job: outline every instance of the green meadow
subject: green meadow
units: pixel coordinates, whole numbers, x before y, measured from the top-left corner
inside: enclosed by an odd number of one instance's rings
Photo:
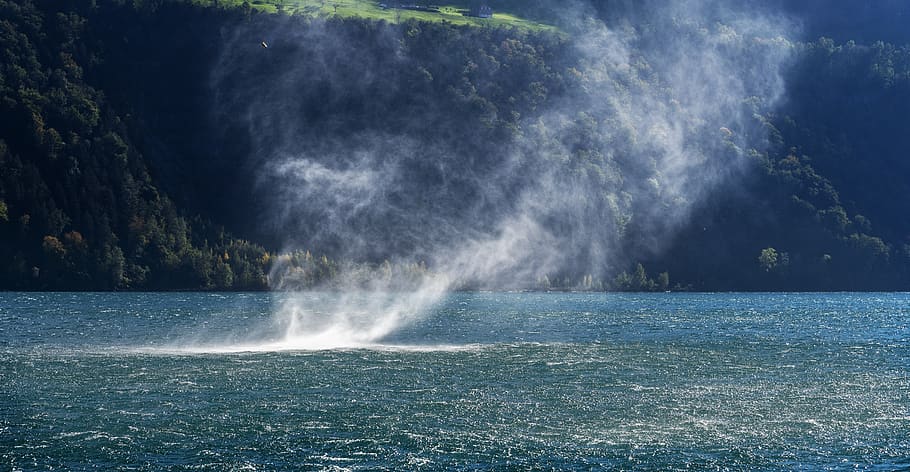
[[[490,2],[494,10],[492,18],[478,18],[463,15],[471,6],[471,0],[447,0],[443,3],[431,5],[439,7],[439,12],[421,11],[380,7],[381,1],[367,0],[249,0],[252,9],[264,12],[317,17],[360,17],[397,23],[402,21],[415,20],[431,22],[446,22],[450,24],[515,28],[534,31],[557,31],[559,29],[538,17],[544,15],[541,9],[528,5],[533,2],[512,1]],[[206,5],[239,6],[243,5],[243,0],[194,0],[194,3]],[[424,5],[429,2],[415,1],[418,5]]]

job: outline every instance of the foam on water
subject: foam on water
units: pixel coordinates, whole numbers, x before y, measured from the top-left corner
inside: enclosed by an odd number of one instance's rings
[[[234,354],[292,352],[345,351],[408,352],[420,353],[481,351],[498,347],[514,347],[514,345],[470,343],[466,344],[403,344],[369,343],[344,345],[338,343],[336,339],[329,339],[328,341],[310,340],[300,343],[286,343],[280,342],[243,345],[245,344],[206,345],[186,346],[125,348],[117,352],[125,354],[178,355]]]

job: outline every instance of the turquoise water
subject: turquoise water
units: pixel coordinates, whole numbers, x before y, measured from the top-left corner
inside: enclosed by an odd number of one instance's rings
[[[265,294],[43,294],[0,293],[0,470],[116,469],[121,470],[780,470],[893,470],[910,468],[910,294],[454,294],[374,342],[353,348],[243,352],[227,352],[205,346],[268,345],[286,324],[274,316],[284,296]],[[303,302],[323,303],[338,295],[317,293]]]

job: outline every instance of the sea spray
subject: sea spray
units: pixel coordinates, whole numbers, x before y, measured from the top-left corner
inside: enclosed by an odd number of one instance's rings
[[[378,344],[397,329],[428,314],[428,310],[439,302],[447,293],[450,284],[442,277],[428,277],[418,289],[403,292],[373,291],[338,292],[327,294],[331,300],[323,304],[314,304],[312,294],[307,292],[287,294],[278,305],[275,316],[284,326],[285,337],[268,347],[283,350],[367,347]]]
[[[574,288],[572,280],[607,279],[637,258],[657,253],[687,220],[693,207],[721,183],[739,177],[749,156],[760,155],[768,145],[763,118],[783,97],[781,73],[792,47],[782,34],[791,24],[746,8],[735,10],[707,0],[670,4],[651,2],[641,9],[644,18],[607,24],[588,15],[591,10],[580,3],[561,20],[570,34],[558,48],[565,57],[551,59],[553,69],[538,69],[541,78],[560,73],[562,90],[543,91],[526,76],[510,77],[501,71],[530,66],[509,55],[526,47],[516,36],[489,46],[503,49],[499,55],[464,58],[468,87],[436,91],[463,95],[481,110],[504,80],[513,79],[543,97],[510,124],[511,132],[485,132],[505,121],[488,112],[473,116],[475,128],[438,128],[433,123],[449,123],[444,100],[427,104],[415,115],[394,115],[395,127],[378,120],[353,127],[341,127],[345,103],[372,103],[378,108],[403,85],[373,72],[389,61],[401,72],[425,65],[413,52],[421,49],[418,25],[380,25],[370,31],[383,58],[369,58],[351,42],[343,25],[318,22],[274,32],[274,43],[287,45],[252,57],[242,41],[252,35],[243,25],[225,50],[214,75],[214,89],[229,105],[220,115],[244,117],[251,141],[251,161],[272,209],[270,223],[283,238],[287,253],[312,246],[340,260],[373,262],[346,265],[314,284],[305,271],[287,271],[281,263],[274,264],[269,285],[289,295],[276,305],[273,323],[283,333],[267,347],[277,349],[348,347],[380,342],[393,331],[423,316],[453,288],[528,289],[544,276],[560,276],[562,288]],[[385,259],[402,266],[425,260],[428,270],[401,287],[392,287],[374,262]],[[336,291],[336,300],[325,306],[314,306],[308,290]],[[424,85],[434,86],[434,74],[423,68]],[[449,51],[439,50],[439,63],[450,63]],[[338,57],[363,59],[340,63]],[[277,72],[264,76],[262,66]]]

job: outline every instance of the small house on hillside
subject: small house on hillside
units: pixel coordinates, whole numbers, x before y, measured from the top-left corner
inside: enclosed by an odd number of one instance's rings
[[[469,11],[468,16],[483,18],[491,18],[493,15],[493,10],[489,5],[485,4],[480,4],[471,7]]]

